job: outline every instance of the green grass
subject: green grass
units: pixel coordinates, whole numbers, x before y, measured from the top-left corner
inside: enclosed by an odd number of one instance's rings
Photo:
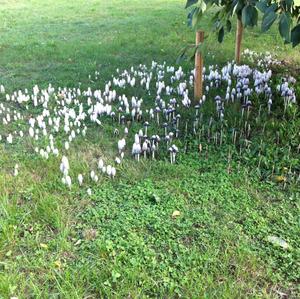
[[[186,25],[186,13],[183,9],[184,1],[170,0],[138,1],[140,0],[124,1],[117,0],[109,1],[99,1],[93,0],[84,2],[77,0],[71,2],[61,0],[54,2],[45,0],[17,1],[6,0],[1,2],[0,10],[1,26],[0,62],[1,68],[1,81],[13,88],[27,88],[36,83],[44,85],[51,81],[54,85],[74,86],[74,82],[87,82],[89,74],[93,73],[96,69],[100,69],[103,77],[108,77],[117,67],[124,68],[141,63],[149,63],[154,59],[174,63],[181,49],[186,43],[194,41],[194,36]],[[284,46],[275,30],[268,34],[258,35],[259,29],[246,31],[244,45],[259,52],[267,50],[275,51],[279,56],[300,61],[298,49],[291,50],[290,46]],[[208,47],[207,62],[218,61],[223,62],[233,57],[234,49],[234,31],[225,37],[225,43],[221,45],[217,44],[215,37],[209,39]],[[203,28],[208,28],[208,18],[203,21]]]
[[[58,173],[59,161],[53,158],[45,161],[29,153],[31,146],[29,142],[11,147],[0,145],[0,298],[96,298],[241,298],[270,298],[286,296],[293,298],[299,297],[299,188],[284,189],[271,181],[260,181],[256,173],[245,163],[238,167],[238,161],[233,161],[231,175],[227,173],[227,148],[223,153],[211,146],[208,157],[198,155],[195,150],[180,156],[178,165],[170,165],[168,161],[135,163],[128,159],[122,167],[119,177],[114,181],[103,179],[93,189],[93,195],[89,198],[85,191],[76,187],[69,191],[62,184]],[[141,63],[150,63],[154,60],[173,64],[182,46],[194,40],[194,35],[186,26],[186,13],[183,9],[184,1],[163,0],[143,1],[138,0],[88,1],[47,0],[0,1],[0,67],[1,80],[8,90],[32,88],[32,84],[61,86],[94,85],[87,77],[97,69],[104,81],[109,79],[116,68],[122,69]],[[73,171],[84,169],[86,174],[99,155],[110,161],[114,158],[110,130],[100,134],[94,129],[87,137],[77,141],[69,155]],[[300,63],[299,50],[282,44],[275,30],[262,36],[255,29],[246,31],[244,46],[256,51],[268,50],[289,61]],[[214,37],[209,38],[206,63],[222,63],[234,56],[234,32],[226,36],[224,44],[218,45]],[[285,250],[266,241],[268,236],[278,236],[287,241],[291,248]],[[17,161],[22,161],[20,175],[14,179],[10,173]],[[176,209],[182,213],[176,219],[171,216]],[[202,28],[209,29],[207,19]]]

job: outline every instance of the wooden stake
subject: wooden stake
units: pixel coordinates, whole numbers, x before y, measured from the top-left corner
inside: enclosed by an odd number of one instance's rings
[[[194,98],[195,102],[200,100],[202,98],[203,92],[203,56],[199,50],[197,50],[195,56],[195,73],[194,92]],[[204,31],[197,31],[196,34],[196,46],[204,42]]]
[[[237,64],[240,64],[241,58],[241,47],[243,32],[243,26],[242,21],[238,19],[237,22],[236,39],[235,56],[235,60]]]

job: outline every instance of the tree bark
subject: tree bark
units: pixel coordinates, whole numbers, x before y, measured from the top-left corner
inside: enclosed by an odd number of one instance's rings
[[[235,60],[237,64],[240,64],[241,60],[241,46],[243,34],[243,25],[241,20],[239,18],[237,21],[236,39],[235,56]]]
[[[198,48],[195,54],[195,72],[194,91],[194,98],[195,102],[200,100],[202,98],[203,92],[203,56],[200,51]],[[204,42],[204,31],[197,31],[196,34],[196,46]]]

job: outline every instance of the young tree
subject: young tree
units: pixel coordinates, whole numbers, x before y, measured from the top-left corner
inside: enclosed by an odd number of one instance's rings
[[[235,16],[237,19],[236,43],[235,50],[235,59],[237,63],[240,63],[241,51],[241,46],[244,28],[256,26],[258,21],[258,13],[259,9],[263,13],[262,24],[262,32],[269,30],[276,20],[279,19],[278,27],[280,35],[281,35],[286,43],[292,43],[293,46],[297,46],[300,42],[300,14],[299,16],[300,7],[295,5],[294,0],[232,0],[187,0],[186,8],[192,7],[192,9],[188,16],[189,23],[192,27],[196,27],[201,21],[203,15],[207,12],[210,7],[218,7],[217,11],[212,17],[214,31],[218,31],[218,41],[222,43],[226,31],[231,31],[232,25],[232,20]],[[292,29],[293,23],[295,21],[295,25]]]

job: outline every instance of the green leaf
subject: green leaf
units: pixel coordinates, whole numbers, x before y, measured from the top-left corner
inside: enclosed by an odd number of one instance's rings
[[[243,8],[245,7],[242,1],[235,1],[236,3],[233,8],[232,11],[232,17],[234,14],[238,14],[237,15],[240,20],[241,17]]]
[[[247,5],[243,8],[242,13],[242,22],[244,26],[245,27],[249,26],[252,27],[256,25],[257,25],[258,17],[258,12],[256,8],[254,6],[250,5]]]
[[[288,10],[291,10],[292,7],[294,2],[293,0],[285,0],[285,2],[287,6]]]
[[[199,1],[197,0],[187,0],[187,2],[185,8],[187,8],[197,3]]]
[[[225,31],[224,30],[224,26],[222,26],[219,31],[218,34],[218,39],[219,43],[222,43],[224,38]]]
[[[262,31],[265,32],[270,29],[270,28],[277,18],[277,14],[272,10],[268,10],[263,17],[262,24]]]
[[[211,21],[211,23],[214,24],[221,19],[219,17],[220,12],[218,11],[212,16]]]
[[[192,22],[193,16],[197,9],[198,9],[196,6],[195,9],[194,7],[188,15],[187,18],[188,19],[187,22],[188,26],[191,27],[192,27]]]
[[[177,57],[176,62],[178,64],[182,62],[186,57],[186,52],[188,48],[189,47],[185,47],[181,52],[179,56]]]
[[[197,8],[194,13],[192,17],[192,27],[195,27],[200,20],[200,19],[202,15],[202,11],[199,10],[201,9]]]
[[[226,22],[226,26],[227,32],[230,32],[232,28],[232,25],[230,20],[227,20]]]
[[[195,58],[196,53],[199,48],[200,50],[200,45],[197,46],[199,47],[195,46],[192,50],[192,52],[189,58],[190,58],[190,62],[192,62]]]
[[[265,10],[265,14],[271,12],[271,11],[275,12],[278,8],[278,4],[276,3],[271,4],[273,5],[267,6],[269,7]]]
[[[287,42],[291,41],[290,40],[290,28],[291,20],[290,16],[286,13],[282,13],[280,17],[279,24],[279,31],[282,38]]]
[[[267,0],[262,0],[258,2],[257,1],[256,7],[263,13],[265,13],[266,9],[267,11],[268,5]]]
[[[204,0],[202,0],[199,7],[201,8],[199,9],[203,12],[206,10],[207,6]]]
[[[297,25],[292,29],[291,34],[291,40],[294,48],[296,46],[300,43],[300,24]]]

